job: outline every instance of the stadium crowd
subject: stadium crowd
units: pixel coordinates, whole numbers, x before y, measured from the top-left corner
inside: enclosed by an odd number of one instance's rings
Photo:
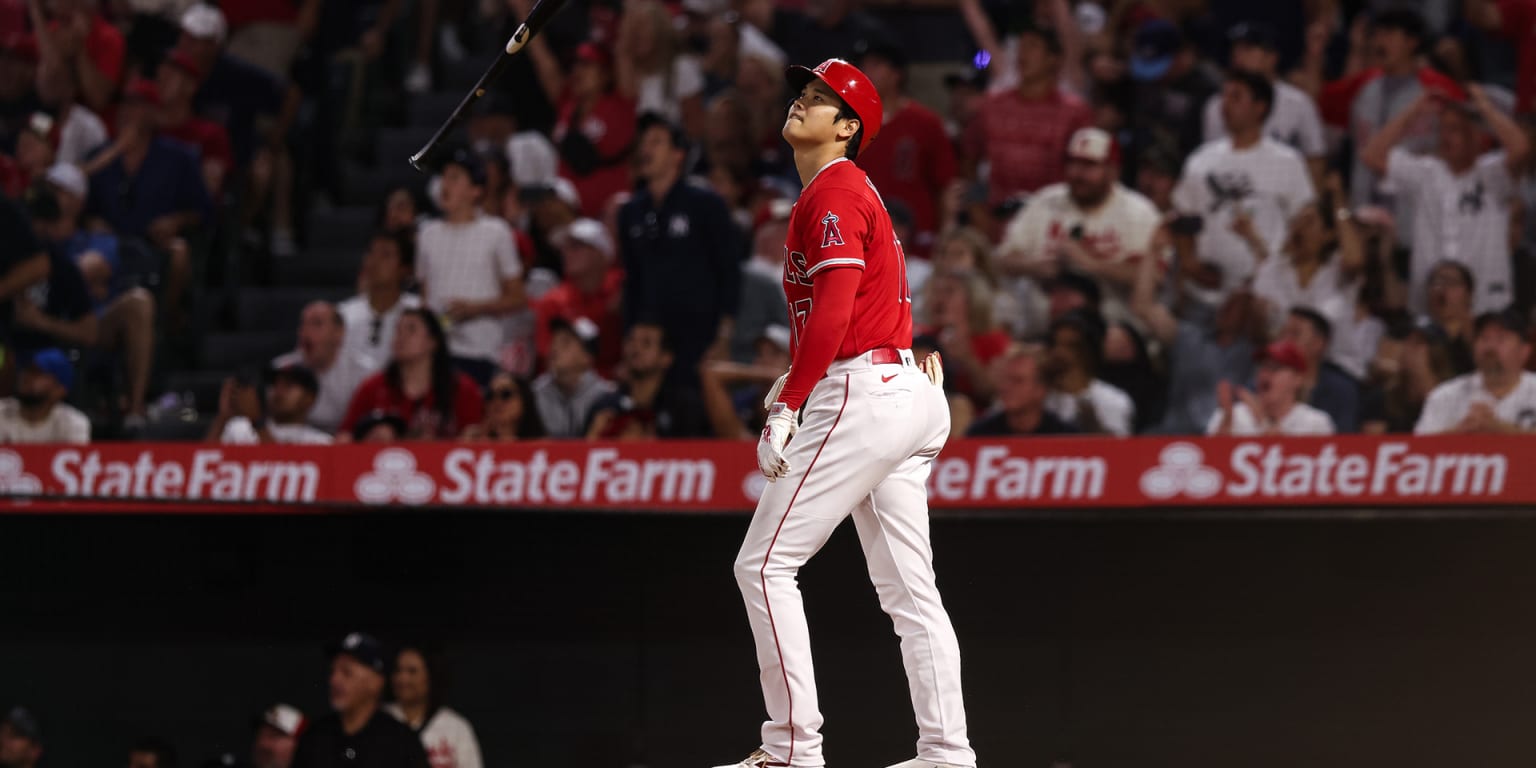
[[[221,0],[0,0],[0,339],[0,442],[199,438],[222,443],[749,437],[762,427],[761,393],[787,367],[796,321],[782,299],[783,241],[799,182],[780,132],[787,98],[785,64],[853,59],[879,88],[885,110],[882,136],[856,158],[882,194],[905,248],[919,354],[943,352],[955,435],[1536,432],[1535,253],[1536,1],[1434,0],[1401,7],[1371,0],[1260,4],[1205,0],[954,0],[923,11],[844,0],[574,0],[475,108],[460,142],[432,158],[432,176],[402,180],[381,137],[414,114],[430,130],[447,111],[417,109],[463,93],[452,73],[477,72],[531,0]],[[249,342],[251,325],[295,329],[280,356]],[[358,204],[373,206],[366,228],[332,226]],[[955,33],[919,47],[918,24]],[[275,284],[291,301],[264,303]]]

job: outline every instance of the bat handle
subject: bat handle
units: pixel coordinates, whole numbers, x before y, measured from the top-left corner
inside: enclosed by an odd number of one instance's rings
[[[511,55],[517,53],[527,43],[531,36],[531,33],[526,23],[522,23],[515,31],[508,41],[505,47],[506,54]]]
[[[425,146],[423,149],[419,150],[408,159],[412,167],[419,171],[425,171],[421,164],[426,152]]]

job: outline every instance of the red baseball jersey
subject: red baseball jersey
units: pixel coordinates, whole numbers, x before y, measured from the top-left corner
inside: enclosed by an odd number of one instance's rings
[[[822,271],[839,268],[855,268],[863,271],[846,336],[840,343],[835,359],[846,359],[876,348],[910,348],[912,339],[911,299],[902,249],[880,195],[865,173],[853,163],[841,159],[822,169],[804,189],[790,216],[784,282],[792,330],[791,357],[797,356],[801,338],[813,307],[813,281]]]

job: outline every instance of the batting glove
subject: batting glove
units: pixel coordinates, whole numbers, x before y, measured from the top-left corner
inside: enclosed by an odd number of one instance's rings
[[[920,363],[919,367],[928,377],[930,381],[934,386],[942,388],[944,380],[944,376],[941,357],[938,352],[932,352]]]
[[[780,402],[776,402],[771,405],[766,423],[757,447],[757,457],[760,470],[766,478],[772,481],[784,477],[791,468],[783,454],[784,447],[798,428],[798,413]]]
[[[787,380],[790,371],[785,371],[775,382],[767,393],[763,401],[763,405],[765,409],[770,409],[774,403],[778,401],[779,396]]]

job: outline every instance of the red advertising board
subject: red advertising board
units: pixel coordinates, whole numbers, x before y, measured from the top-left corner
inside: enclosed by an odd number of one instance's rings
[[[40,513],[55,512],[235,511],[291,512],[411,506],[638,511],[744,511],[752,509],[763,486],[750,442],[667,441],[638,443],[545,442],[504,444],[432,443],[322,447],[230,447],[196,444],[111,443],[88,446],[9,446],[0,449],[0,510]],[[928,486],[933,507],[967,509],[1130,507],[1536,505],[1536,473],[1524,468],[1536,451],[1536,439],[1521,436],[1249,439],[1072,438],[953,441],[936,461]]]

